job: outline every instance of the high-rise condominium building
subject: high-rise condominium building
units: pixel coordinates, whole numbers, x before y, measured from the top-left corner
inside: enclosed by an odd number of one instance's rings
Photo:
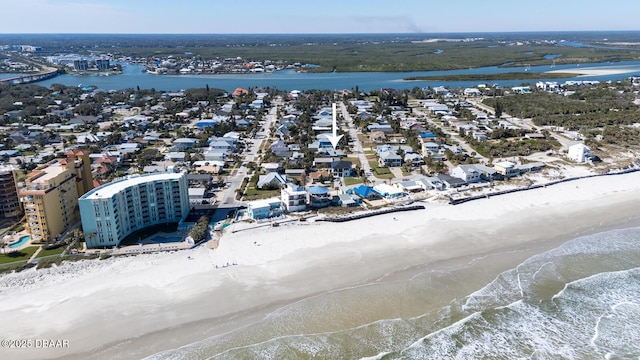
[[[93,187],[93,181],[90,167],[89,150],[72,150],[67,153],[67,158],[55,160],[37,168],[28,175],[24,187],[20,189],[19,194],[20,200],[23,204],[27,220],[26,228],[30,234],[33,241],[44,242],[54,240],[69,227],[80,220],[80,215],[78,207],[78,198]]]
[[[139,229],[163,223],[178,223],[184,220],[189,212],[188,184],[186,171],[179,173],[157,173],[145,175],[136,175],[98,187],[80,198],[79,203],[86,244],[89,248],[116,246],[128,235]]]
[[[16,173],[19,168],[9,165],[0,165],[0,218],[18,218],[22,213],[22,206],[18,198]]]

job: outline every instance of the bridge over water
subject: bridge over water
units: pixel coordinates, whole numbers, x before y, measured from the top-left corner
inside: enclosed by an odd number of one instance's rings
[[[58,75],[58,69],[52,69],[54,70],[49,70],[45,72],[36,74],[24,75],[15,77],[0,79],[0,85],[11,85],[26,84],[30,83],[44,80],[52,78]]]

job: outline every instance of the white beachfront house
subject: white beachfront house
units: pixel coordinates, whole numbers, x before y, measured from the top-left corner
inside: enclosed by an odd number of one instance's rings
[[[383,198],[387,200],[392,200],[402,198],[407,195],[402,189],[383,183],[374,186],[373,191],[379,194]]]
[[[303,211],[307,209],[307,192],[302,188],[293,184],[289,183],[287,186],[281,189],[281,199],[284,209],[288,212]]]
[[[569,147],[568,152],[568,158],[573,161],[580,163],[585,162],[591,154],[589,149],[585,144],[579,143]]]
[[[247,216],[255,220],[261,219],[265,219],[275,217],[282,215],[283,211],[280,198],[273,198],[269,199],[265,199],[252,201],[247,203]]]
[[[472,164],[462,164],[464,165],[459,165],[452,169],[449,174],[454,177],[462,179],[467,183],[474,183],[482,181],[481,172]]]

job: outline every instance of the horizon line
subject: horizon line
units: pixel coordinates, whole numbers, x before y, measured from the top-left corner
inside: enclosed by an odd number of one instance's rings
[[[640,32],[640,28],[635,30],[517,30],[495,31],[444,31],[422,32],[338,32],[288,33],[284,32],[268,33],[214,33],[196,32],[190,33],[186,32],[182,33],[144,32],[51,32],[47,33],[39,32],[30,32],[0,33],[0,36],[21,35],[248,35],[257,36],[280,35],[418,35],[441,34],[508,34],[531,33],[594,33],[617,32]]]

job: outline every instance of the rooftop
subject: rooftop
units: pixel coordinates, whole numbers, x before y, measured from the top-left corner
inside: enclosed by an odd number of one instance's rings
[[[67,167],[58,162],[57,162],[50,165],[42,169],[36,171],[41,174],[31,179],[31,184],[45,184],[54,178],[62,173],[67,170]]]

